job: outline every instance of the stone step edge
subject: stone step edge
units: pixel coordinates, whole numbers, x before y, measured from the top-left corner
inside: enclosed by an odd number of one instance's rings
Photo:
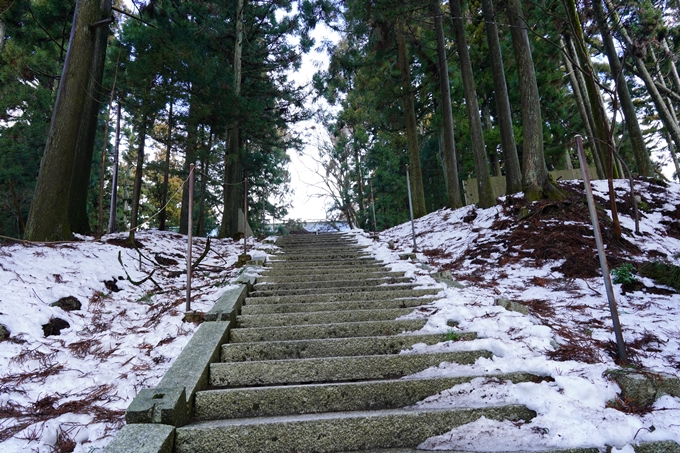
[[[405,350],[412,351],[415,344],[423,343],[427,345],[432,345],[447,341],[445,334],[411,334],[404,335],[333,338],[260,342],[228,343],[222,346],[221,357],[221,362],[241,362],[256,359],[248,358],[239,359],[238,357],[257,356],[258,361],[330,357],[345,356],[397,354]],[[477,339],[477,332],[456,332],[458,336],[456,341],[471,341]],[[348,354],[348,351],[358,351],[368,351],[366,352]],[[298,353],[301,348],[305,354]],[[292,356],[287,354],[296,353]],[[262,358],[263,354],[268,356]]]
[[[239,419],[201,422],[177,429],[175,443],[176,453],[222,452],[228,438],[231,453],[268,453],[294,450],[298,453],[323,453],[379,447],[415,447],[431,436],[443,434],[452,429],[472,422],[484,416],[495,420],[528,421],[537,416],[535,412],[521,405],[507,405],[481,409],[408,410],[402,409],[378,411],[320,414],[250,419]]]
[[[508,373],[504,374],[422,378],[414,379],[382,380],[321,384],[291,385],[208,390],[196,394],[194,421],[202,421],[235,418],[246,418],[332,412],[378,410],[404,408],[412,406],[426,398],[440,393],[479,377],[500,381],[523,382],[540,382],[544,377],[528,373]]]
[[[472,351],[461,351],[426,353],[379,355],[278,360],[212,363],[210,367],[210,384],[215,387],[228,388],[240,387],[248,384],[258,386],[288,384],[318,383],[348,381],[393,379],[404,377],[447,362],[466,364],[474,364],[479,358],[493,358],[492,352],[485,350],[474,350]]]

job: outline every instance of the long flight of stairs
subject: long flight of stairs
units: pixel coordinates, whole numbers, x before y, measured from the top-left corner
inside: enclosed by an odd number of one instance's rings
[[[175,444],[177,453],[222,452],[238,453],[375,451],[379,449],[402,452],[410,451],[429,437],[442,434],[484,416],[490,419],[519,421],[532,419],[536,414],[522,405],[479,408],[423,409],[407,408],[421,400],[475,377],[400,379],[444,362],[472,363],[481,357],[492,357],[489,351],[398,354],[416,343],[434,344],[443,341],[443,334],[402,334],[420,330],[426,322],[422,319],[397,320],[437,296],[438,288],[418,288],[399,272],[391,272],[370,256],[348,236],[338,234],[284,236],[277,242],[282,252],[269,265],[243,306],[237,329],[231,330],[230,343],[224,345],[220,363],[211,364],[209,389],[196,395],[193,423],[177,429]],[[501,377],[516,382],[536,379],[531,374],[515,373]],[[461,340],[474,339],[474,333],[461,333]]]

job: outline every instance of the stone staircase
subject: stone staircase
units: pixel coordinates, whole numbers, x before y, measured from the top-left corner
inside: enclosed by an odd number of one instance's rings
[[[491,357],[489,351],[472,351],[413,354],[398,354],[416,343],[434,344],[444,340],[442,334],[403,334],[421,329],[426,321],[421,319],[397,320],[437,296],[438,288],[417,289],[402,273],[388,271],[347,236],[337,234],[286,236],[277,242],[283,251],[269,265],[244,304],[236,329],[231,330],[230,342],[222,347],[221,362],[210,365],[210,389],[196,393],[193,422],[176,430],[175,452],[312,452],[379,451],[408,452],[427,439],[484,416],[490,419],[529,420],[536,414],[522,406],[418,410],[406,408],[427,397],[474,378],[468,377],[419,379],[399,379],[443,362],[472,363],[480,357]],[[532,374],[516,373],[501,377],[517,382],[537,379]],[[476,338],[474,333],[461,333],[461,340]]]

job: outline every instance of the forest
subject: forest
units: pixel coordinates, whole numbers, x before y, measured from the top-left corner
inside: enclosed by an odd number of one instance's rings
[[[489,177],[504,176],[507,194],[523,192],[528,200],[559,199],[564,196],[547,171],[578,167],[573,136],[583,135],[588,157],[599,178],[678,178],[680,82],[677,59],[680,54],[680,3],[676,0],[476,0],[462,1],[331,0],[117,1],[105,0],[0,0],[0,236],[37,241],[70,240],[74,234],[99,234],[153,227],[187,233],[190,222],[196,235],[238,236],[238,214],[246,199],[248,218],[255,231],[264,232],[267,219],[286,217],[290,177],[287,152],[302,152],[306,140],[294,125],[315,119],[327,138],[317,149],[332,202],[328,215],[367,229],[385,229],[405,221],[409,215],[404,167],[408,165],[416,218],[443,207],[458,208],[467,202],[461,192],[461,181],[475,177],[482,209],[497,204]],[[324,49],[330,60],[306,87],[292,83],[291,74],[300,70],[303,54]],[[189,207],[189,171],[194,162],[194,205]],[[318,41],[310,34],[319,26],[327,27],[329,38]],[[325,110],[313,111],[310,100],[324,100]]]

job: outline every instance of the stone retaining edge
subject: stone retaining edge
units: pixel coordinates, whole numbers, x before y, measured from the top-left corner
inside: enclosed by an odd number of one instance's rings
[[[151,389],[142,389],[129,405],[125,415],[127,424],[120,430],[111,443],[104,448],[104,453],[173,453],[174,447],[175,427],[184,426],[189,422],[196,393],[207,388],[210,364],[219,361],[221,346],[228,341],[230,329],[234,327],[243,303],[255,281],[246,268],[236,280],[236,287],[225,291],[205,317],[205,321],[197,330],[156,387]]]

